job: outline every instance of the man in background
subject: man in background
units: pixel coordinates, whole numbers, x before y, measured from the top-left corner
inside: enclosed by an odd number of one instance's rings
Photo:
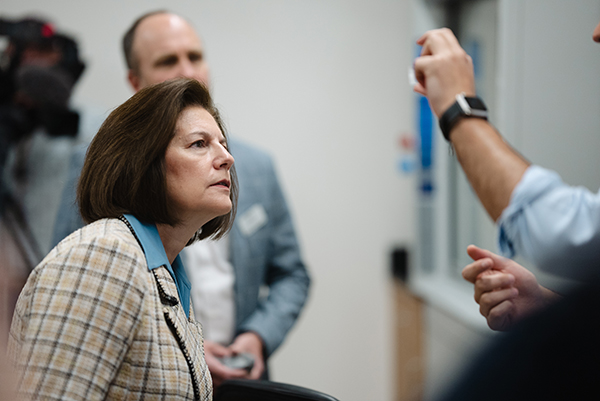
[[[185,249],[184,254],[192,286],[193,305],[197,319],[203,324],[206,359],[216,387],[228,378],[267,378],[265,360],[278,348],[297,319],[307,298],[310,280],[301,256],[291,217],[276,175],[271,158],[261,150],[231,138],[228,146],[234,158],[239,182],[239,195],[237,216],[232,230],[223,241],[202,240]],[[194,78],[209,87],[209,68],[205,59],[201,41],[192,27],[183,18],[165,11],[159,11],[146,14],[136,20],[123,38],[123,48],[128,68],[128,80],[134,90],[177,77]],[[83,225],[75,205],[75,185],[85,154],[81,149],[73,157],[70,178],[57,219],[55,243]],[[255,361],[250,370],[228,368],[218,359],[244,353],[251,354]]]

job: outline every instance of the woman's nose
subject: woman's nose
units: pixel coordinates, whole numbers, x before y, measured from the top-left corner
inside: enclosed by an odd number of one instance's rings
[[[219,154],[215,159],[215,163],[218,169],[219,168],[225,168],[229,169],[233,165],[235,161],[233,157],[226,148],[222,145],[220,145]]]

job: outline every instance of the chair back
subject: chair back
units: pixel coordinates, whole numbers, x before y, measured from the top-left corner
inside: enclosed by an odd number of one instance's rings
[[[252,380],[237,379],[225,381],[222,385],[218,387],[215,393],[214,401],[339,401],[338,399],[323,393],[303,387],[288,384],[262,380]]]

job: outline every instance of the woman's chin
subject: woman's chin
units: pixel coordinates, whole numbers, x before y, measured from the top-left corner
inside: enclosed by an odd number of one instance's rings
[[[219,205],[214,208],[214,218],[226,215],[227,214],[231,211],[232,205],[231,201],[228,198],[227,202],[223,202],[223,204]]]

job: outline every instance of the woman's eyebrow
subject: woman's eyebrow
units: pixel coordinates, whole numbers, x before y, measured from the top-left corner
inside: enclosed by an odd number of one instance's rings
[[[197,131],[193,131],[186,134],[185,135],[189,137],[190,136],[201,136],[206,137],[204,136],[209,136],[211,135],[207,132],[202,130],[195,130]]]

